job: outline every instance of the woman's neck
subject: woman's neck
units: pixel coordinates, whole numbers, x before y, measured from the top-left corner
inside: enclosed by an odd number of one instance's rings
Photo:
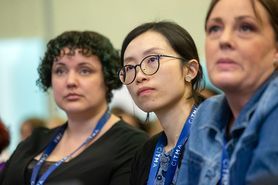
[[[225,93],[228,103],[229,107],[230,107],[232,114],[229,121],[226,126],[226,136],[230,136],[231,132],[231,128],[233,127],[234,122],[237,118],[239,116],[240,112],[247,102],[249,101],[250,96],[249,92],[248,94],[240,93],[236,93],[232,92],[234,93]]]
[[[96,126],[96,125],[107,109],[108,108],[104,107],[103,108],[96,110],[88,111],[81,114],[67,114],[68,116],[68,125],[67,130],[68,134],[73,135],[71,136],[78,135],[84,135],[82,134],[88,135]]]
[[[186,120],[190,113],[194,104],[194,100],[187,100],[186,102],[184,101],[180,103],[166,109],[155,112],[163,129],[167,138],[167,144],[165,147],[165,151],[168,151],[175,147],[180,135]]]
[[[230,108],[232,113],[233,120],[236,120],[240,112],[244,106],[248,101],[250,97],[251,96],[247,96],[233,93],[230,94],[226,93],[226,97]]]

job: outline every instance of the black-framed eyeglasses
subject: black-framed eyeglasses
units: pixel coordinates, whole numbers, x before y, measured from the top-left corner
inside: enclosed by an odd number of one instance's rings
[[[139,63],[141,64],[131,65],[126,65],[122,67],[118,74],[120,80],[123,84],[128,85],[132,83],[135,80],[137,72],[136,69],[139,66],[141,70],[145,75],[150,75],[148,76],[155,74],[159,69],[160,63],[160,59],[163,57],[173,58],[175,59],[186,60],[182,58],[174,56],[158,54],[156,55],[149,55],[142,59],[143,60]]]

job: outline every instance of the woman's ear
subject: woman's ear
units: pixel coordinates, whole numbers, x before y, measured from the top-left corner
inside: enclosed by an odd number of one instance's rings
[[[199,67],[199,62],[195,59],[191,59],[191,61],[190,59],[185,67],[184,66],[185,81],[189,82],[197,76],[199,69],[200,65]]]

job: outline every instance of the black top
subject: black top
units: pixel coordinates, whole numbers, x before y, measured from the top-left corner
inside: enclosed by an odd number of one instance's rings
[[[46,185],[89,185],[93,184],[102,185],[129,185],[130,167],[130,163],[136,151],[147,139],[147,135],[143,132],[136,129],[121,121],[119,121],[109,130],[96,141],[77,156],[69,161],[61,165],[47,178]],[[57,128],[55,129],[39,129],[34,132],[31,137],[19,144],[15,151],[7,162],[7,165],[0,179],[0,185],[29,185],[30,179],[30,175],[27,168],[33,158],[42,152],[43,150],[51,140]]]
[[[133,185],[146,185],[147,183],[148,178],[151,164],[152,162],[153,155],[157,142],[162,132],[158,133],[160,134],[157,134],[148,140],[144,145],[141,150],[138,151],[135,156],[132,162],[131,173],[130,180],[130,184]]]

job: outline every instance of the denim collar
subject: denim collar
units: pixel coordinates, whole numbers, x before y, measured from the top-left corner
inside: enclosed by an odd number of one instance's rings
[[[208,99],[208,101],[211,101],[212,103],[209,107],[205,107],[209,109],[210,109],[207,113],[208,118],[207,121],[204,121],[201,127],[201,129],[203,128],[207,128],[211,131],[216,133],[220,133],[221,131],[225,126],[229,119],[231,115],[231,111],[226,98],[224,94],[221,94],[214,97]]]
[[[278,72],[273,72],[273,74],[257,89],[255,93],[249,100],[240,112],[238,117],[232,127],[231,130],[232,137],[233,137],[239,134],[240,135],[247,126],[255,110],[259,100],[262,95],[269,84],[272,80],[273,79],[278,76]],[[232,114],[232,113],[227,100],[224,94],[222,94],[215,97],[216,102],[219,106],[210,107],[214,110],[210,112],[214,115],[210,115],[208,116],[212,116],[212,120],[207,122],[203,125],[203,128],[209,128],[209,129],[214,131],[217,133],[221,133],[227,124]],[[212,97],[211,99],[213,101],[214,101]]]
[[[249,100],[240,112],[238,118],[236,119],[234,124],[231,130],[232,134],[236,132],[237,132],[237,130],[245,129],[247,127],[250,120],[253,114],[256,109],[257,105],[258,104],[261,97],[264,93],[269,84],[278,74],[278,72],[273,72],[273,74],[258,88],[254,94]]]

